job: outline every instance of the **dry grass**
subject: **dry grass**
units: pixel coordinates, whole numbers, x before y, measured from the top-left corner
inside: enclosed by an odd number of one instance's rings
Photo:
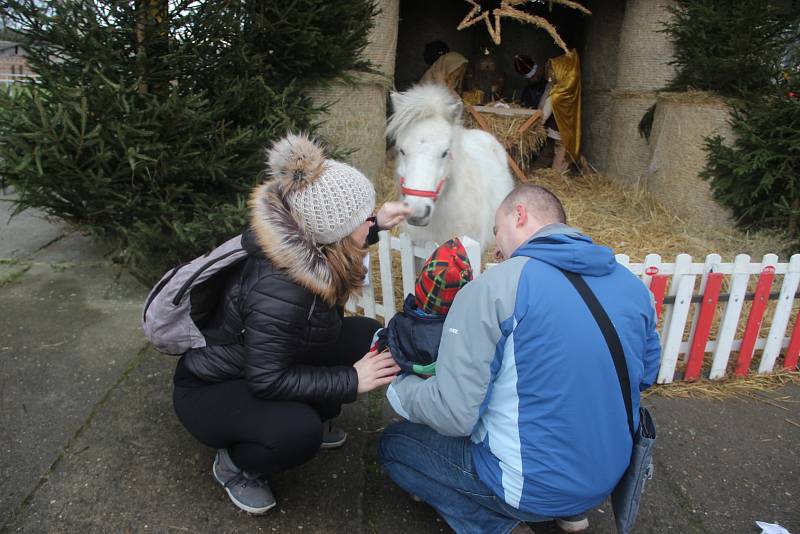
[[[789,397],[772,398],[766,399],[758,393],[776,390],[788,384],[800,384],[800,373],[783,371],[767,375],[755,375],[743,378],[732,378],[725,380],[702,380],[694,382],[677,382],[653,387],[643,393],[642,397],[657,395],[669,398],[706,398],[720,400],[734,397],[747,398],[755,398],[761,401],[770,403],[779,402],[795,403],[793,408],[780,407],[787,410],[791,409],[795,415],[799,409],[800,400],[794,400]]]

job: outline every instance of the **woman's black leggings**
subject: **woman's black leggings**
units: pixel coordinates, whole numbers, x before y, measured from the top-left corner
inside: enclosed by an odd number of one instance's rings
[[[297,466],[313,458],[319,449],[322,435],[322,421],[332,418],[340,413],[341,405],[311,405],[300,402],[258,399],[251,394],[243,379],[214,383],[203,381],[195,377],[184,366],[181,358],[176,369],[173,399],[175,412],[182,423],[193,436],[206,446],[218,449],[226,447],[237,466],[247,471],[269,475]],[[375,320],[363,317],[347,317],[343,319],[341,335],[332,353],[320,354],[317,361],[303,362],[313,365],[352,365],[368,351],[373,334],[380,326]]]

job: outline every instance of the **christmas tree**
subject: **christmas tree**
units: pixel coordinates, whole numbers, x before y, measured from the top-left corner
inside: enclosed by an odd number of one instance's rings
[[[773,1],[735,0],[720,2],[713,0],[678,0],[672,9],[673,19],[664,25],[675,46],[676,77],[669,88],[709,90],[730,97],[733,110],[730,122],[735,137],[726,143],[719,135],[706,140],[707,164],[700,176],[709,181],[716,200],[732,209],[738,223],[746,229],[775,229],[788,232],[793,247],[800,245],[798,226],[800,222],[800,102],[797,97],[799,73],[797,45],[800,40],[800,15],[797,6]]]
[[[376,8],[371,0],[298,0],[290,4],[278,1],[144,0],[111,3],[89,0],[43,2],[11,0],[4,3],[3,15],[28,42],[28,61],[39,78],[0,96],[0,174],[18,193],[17,211],[34,206],[115,242],[121,258],[149,280],[173,264],[199,254],[241,231],[246,219],[246,198],[251,187],[264,176],[264,148],[287,131],[312,131],[320,113],[307,96],[306,88],[369,66],[360,59]]]
[[[786,49],[798,40],[798,20],[796,8],[788,12],[773,1],[753,0],[734,0],[723,2],[716,0],[678,0],[669,9],[672,16],[663,26],[674,44],[675,54],[671,63],[678,69],[669,89],[681,90],[692,89],[713,91],[726,96],[740,96],[762,91],[779,80],[782,73],[781,62]]]
[[[795,83],[787,83],[782,91],[735,105],[731,123],[735,136],[732,146],[727,144],[718,136],[707,139],[708,164],[701,176],[710,181],[715,198],[732,209],[737,220],[743,227],[752,229],[775,228],[786,231],[796,247],[800,245],[800,101],[797,95],[800,91],[799,76],[788,76]]]

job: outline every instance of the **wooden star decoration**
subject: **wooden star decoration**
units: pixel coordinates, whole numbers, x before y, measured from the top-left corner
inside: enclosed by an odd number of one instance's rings
[[[501,45],[501,19],[505,17],[532,24],[548,32],[554,40],[556,44],[566,52],[567,46],[554,27],[547,19],[524,12],[517,8],[529,3],[544,3],[545,0],[502,0],[499,7],[491,10],[484,10],[483,6],[474,0],[464,0],[473,7],[459,24],[457,29],[462,30],[482,21],[486,24],[487,30],[495,45]],[[557,4],[577,10],[590,16],[592,12],[576,1],[570,0],[547,0],[551,6]]]
[[[500,44],[500,18],[494,13],[498,10],[483,10],[482,6],[473,0],[464,0],[473,7],[457,26],[457,30],[462,30],[482,21],[484,21],[488,31],[493,40],[496,44]],[[494,18],[493,22],[489,20],[491,14]]]

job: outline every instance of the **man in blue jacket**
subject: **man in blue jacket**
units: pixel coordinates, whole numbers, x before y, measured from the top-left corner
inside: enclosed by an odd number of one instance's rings
[[[436,375],[426,380],[412,375],[398,377],[386,392],[392,406],[406,421],[389,426],[380,439],[379,460],[392,479],[402,488],[432,505],[457,533],[531,532],[525,523],[555,519],[563,530],[575,532],[589,527],[584,513],[606,500],[629,464],[632,446],[626,411],[614,363],[600,329],[583,300],[559,268],[582,275],[607,312],[620,338],[629,370],[635,428],[638,424],[639,393],[655,381],[661,355],[651,294],[638,278],[616,262],[612,251],[566,225],[563,207],[555,195],[536,185],[520,185],[499,206],[495,218],[496,242],[504,260],[459,291],[444,324]]]

